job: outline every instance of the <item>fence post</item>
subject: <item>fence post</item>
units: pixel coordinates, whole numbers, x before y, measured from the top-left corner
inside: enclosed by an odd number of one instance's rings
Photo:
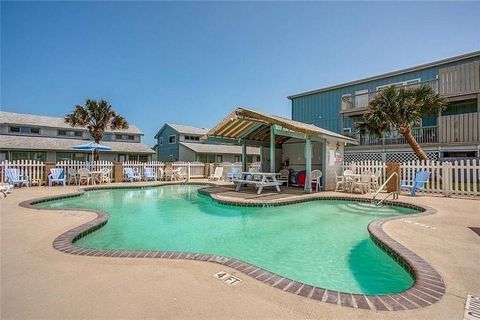
[[[395,192],[399,191],[400,182],[401,168],[401,164],[399,163],[388,163],[386,164],[387,168],[387,174],[386,179],[396,172],[397,176],[391,179],[387,184],[387,191],[388,193]]]
[[[191,164],[189,161],[187,164],[187,181],[190,181],[191,171]]]
[[[114,177],[114,182],[120,183],[118,182],[123,182],[123,163],[119,162],[115,162],[114,165],[113,171]]]
[[[442,165],[442,185],[443,193],[445,197],[450,197],[450,195],[452,188],[452,163],[448,162],[444,162]]]

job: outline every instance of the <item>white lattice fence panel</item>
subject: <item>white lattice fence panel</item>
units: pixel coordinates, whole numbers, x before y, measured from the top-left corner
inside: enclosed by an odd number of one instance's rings
[[[382,154],[380,153],[345,153],[344,156],[344,162],[350,163],[353,162],[368,161],[366,160],[375,161],[382,161]]]

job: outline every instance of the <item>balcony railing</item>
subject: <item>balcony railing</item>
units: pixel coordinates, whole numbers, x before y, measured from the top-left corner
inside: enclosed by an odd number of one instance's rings
[[[376,97],[378,93],[382,91],[382,90],[373,91],[359,94],[351,95],[344,95],[342,98],[342,112],[360,111],[366,108],[372,100]],[[432,87],[436,93],[438,91],[438,82],[435,78],[434,80],[425,81],[408,84],[396,87],[403,88],[413,88],[418,87],[422,85],[426,85]]]
[[[356,138],[359,141],[360,145],[400,145],[407,144],[407,142],[403,135],[396,133],[391,133],[382,137],[378,137],[374,136],[357,134]],[[439,142],[438,130],[438,126],[430,126],[426,127],[412,128],[412,133],[416,140],[418,142],[422,144],[427,143],[435,143]]]

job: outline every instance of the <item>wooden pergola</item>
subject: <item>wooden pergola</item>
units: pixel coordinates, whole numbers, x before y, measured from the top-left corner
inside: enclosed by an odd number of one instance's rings
[[[306,177],[305,186],[305,192],[311,192],[311,182],[310,178],[311,174],[312,141],[317,141],[324,142],[328,138],[334,138],[338,141],[348,143],[357,144],[356,140],[316,126],[296,121],[273,115],[267,114],[241,107],[239,107],[232,112],[224,119],[206,134],[209,141],[216,142],[242,144],[242,160],[243,170],[246,170],[246,149],[247,145],[261,146],[269,146],[270,150],[270,172],[275,172],[275,152],[276,146],[280,145],[291,138],[305,140]]]

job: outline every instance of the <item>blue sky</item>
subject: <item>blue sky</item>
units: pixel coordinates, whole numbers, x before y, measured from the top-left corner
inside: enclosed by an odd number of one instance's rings
[[[145,142],[153,146],[153,136],[164,122],[180,123],[204,127],[213,126],[235,107],[240,105],[289,117],[291,112],[287,95],[398,69],[480,49],[480,2],[475,2],[336,2],[251,2],[245,3],[229,2],[7,2],[1,1],[1,109],[7,111],[62,116],[86,98],[107,99],[117,111],[145,132]]]

